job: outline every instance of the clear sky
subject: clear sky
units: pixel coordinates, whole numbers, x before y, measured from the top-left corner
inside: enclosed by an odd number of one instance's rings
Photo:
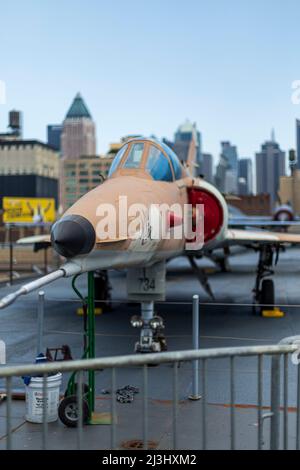
[[[187,118],[197,122],[203,138],[203,149],[218,158],[221,140],[230,140],[238,146],[240,156],[253,156],[274,126],[277,138],[284,150],[295,146],[295,118],[300,116],[300,107],[291,103],[292,81],[300,79],[300,0],[35,0],[0,0],[0,79],[6,82],[7,100],[5,105],[0,105],[0,130],[5,130],[8,110],[14,108],[24,111],[25,138],[46,139],[46,124],[61,122],[76,93],[81,92],[97,124],[98,152],[106,153],[109,142],[116,141],[123,135],[135,133],[171,137],[179,124]]]

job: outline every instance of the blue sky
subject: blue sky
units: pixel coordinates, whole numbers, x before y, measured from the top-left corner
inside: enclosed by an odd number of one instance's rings
[[[11,2],[0,0],[0,80],[6,81],[7,99],[6,105],[0,105],[0,129],[5,130],[8,109],[15,108],[23,110],[25,137],[46,140],[46,124],[61,122],[77,90],[82,93],[97,124],[98,151],[103,153],[107,150],[109,142],[118,140],[123,135],[135,133],[171,137],[179,124],[187,118],[196,121],[202,134],[204,151],[213,153],[215,159],[219,155],[220,141],[228,139],[238,146],[240,156],[253,156],[275,127],[277,139],[285,150],[295,146],[295,118],[300,116],[300,107],[291,103],[292,81],[300,80],[299,39],[300,2],[296,0],[147,0],[18,0]]]

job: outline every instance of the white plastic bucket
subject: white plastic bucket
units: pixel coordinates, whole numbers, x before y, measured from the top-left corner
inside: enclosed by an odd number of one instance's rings
[[[25,417],[27,421],[35,423],[43,423],[43,407],[44,403],[43,388],[43,377],[32,377],[29,385],[26,386],[26,413]],[[46,410],[47,408],[46,418],[47,422],[52,422],[58,420],[58,410],[60,395],[60,388],[62,381],[62,374],[60,373],[47,377],[46,394]]]

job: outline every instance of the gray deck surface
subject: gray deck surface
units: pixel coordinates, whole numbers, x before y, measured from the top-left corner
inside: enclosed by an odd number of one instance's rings
[[[208,348],[248,345],[274,344],[284,337],[300,334],[300,308],[283,308],[286,317],[279,319],[269,319],[252,315],[251,306],[241,307],[234,304],[252,302],[252,289],[254,284],[257,255],[249,251],[231,258],[231,272],[225,274],[213,269],[209,279],[218,303],[233,303],[229,306],[202,306],[200,323],[201,347]],[[165,320],[169,351],[190,349],[192,345],[192,311],[190,303],[194,293],[200,294],[200,302],[210,302],[193,275],[188,263],[183,257],[168,263],[167,301],[172,303],[157,305],[157,311]],[[112,285],[113,311],[96,317],[97,344],[96,349],[98,357],[131,354],[139,332],[131,327],[129,322],[131,315],[139,313],[139,306],[126,303],[126,286],[124,272],[113,272],[110,277]],[[62,280],[46,288],[46,303],[44,345],[50,347],[57,347],[69,343],[74,358],[80,358],[82,350],[82,317],[76,315],[77,304],[69,280]],[[0,336],[7,344],[7,360],[8,364],[32,363],[35,357],[37,325],[37,293],[32,293],[0,313]],[[228,448],[230,444],[229,367],[228,359],[208,362],[207,403],[207,447],[220,449]],[[253,357],[236,360],[236,403],[240,406],[235,409],[237,448],[255,448],[257,443],[257,411],[255,407],[257,400],[257,362]],[[149,439],[155,441],[158,449],[172,449],[172,369],[168,364],[149,369]],[[191,363],[181,364],[179,371],[179,389],[178,446],[183,449],[200,449],[202,441],[202,401],[192,402],[187,399],[191,391]],[[276,299],[279,304],[300,304],[300,249],[290,249],[281,255],[275,277]],[[142,394],[138,394],[132,404],[117,405],[118,418],[116,442],[119,448],[129,440],[142,439]],[[24,418],[24,401],[13,401],[13,447],[21,449],[41,449],[42,425],[27,423]],[[54,449],[76,448],[76,430],[66,428],[58,421],[49,425],[48,447]],[[110,449],[110,425],[84,427],[84,449]],[[295,448],[295,391],[296,375],[295,366],[289,364],[289,447]],[[110,389],[110,371],[97,372],[96,394],[97,398],[97,411],[110,411],[110,396],[101,394],[102,389]],[[138,368],[125,368],[117,372],[117,386],[129,385],[142,386],[142,371]],[[270,360],[264,359],[264,403],[267,413],[270,403]],[[0,449],[6,446],[5,402],[0,405]],[[25,390],[21,379],[14,379],[13,389]],[[266,420],[264,433],[267,449],[268,443],[269,424]],[[83,275],[78,285],[85,291],[86,279]],[[208,260],[199,261],[202,266],[214,267]],[[7,293],[12,288],[0,287],[0,295]],[[188,303],[175,305],[176,301]],[[64,388],[68,377],[64,376]]]

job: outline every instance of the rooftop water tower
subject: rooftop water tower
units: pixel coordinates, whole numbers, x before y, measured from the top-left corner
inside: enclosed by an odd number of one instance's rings
[[[17,136],[21,136],[22,134],[22,114],[20,111],[12,110],[9,113],[9,122],[8,127],[11,131],[11,133]]]

